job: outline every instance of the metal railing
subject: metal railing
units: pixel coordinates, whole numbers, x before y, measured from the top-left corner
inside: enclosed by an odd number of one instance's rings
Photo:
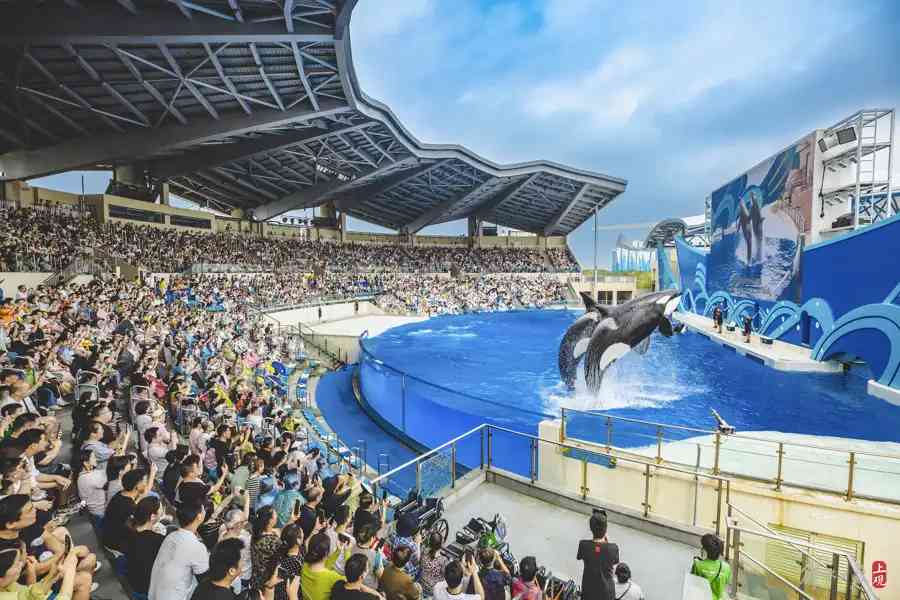
[[[740,433],[726,434],[719,430],[705,429],[647,421],[603,413],[588,412],[562,408],[561,413],[561,439],[613,449],[620,452],[650,456],[658,463],[678,464],[700,468],[713,474],[771,484],[776,492],[788,487],[840,495],[847,500],[863,499],[900,505],[900,455],[770,439],[757,435]]]
[[[374,300],[376,296],[381,293],[381,289],[373,289],[370,292],[345,296],[331,295],[316,296],[310,297],[307,301],[299,303],[266,304],[254,306],[257,311],[266,313],[297,309],[308,308],[353,302],[368,302]]]
[[[646,518],[657,518],[676,522],[686,527],[699,527],[720,534],[725,524],[726,509],[730,496],[730,479],[672,465],[661,465],[635,457],[624,457],[600,450],[589,452],[570,444],[484,423],[373,479],[371,483],[375,488],[392,483],[395,491],[399,480],[406,480],[406,486],[399,485],[401,493],[414,489],[423,496],[444,494],[455,488],[459,480],[475,470],[488,471],[497,470],[526,478],[531,486],[551,492],[577,496],[584,501],[607,506],[614,504],[641,514]],[[541,479],[541,450],[576,457],[581,462],[577,486],[569,489],[552,487]],[[691,518],[673,518],[672,505],[678,501],[674,494],[668,493],[662,510],[655,510],[651,501],[654,496],[653,482],[661,471],[686,480],[694,479],[689,497],[683,499],[689,504],[677,508],[676,512],[684,515],[691,514]],[[603,485],[606,467],[630,466],[634,475],[642,480],[641,490],[624,504],[618,499],[604,494],[615,487]],[[518,450],[528,450],[528,460],[519,464],[527,467],[527,473],[518,473],[496,463],[494,449],[500,442],[508,450],[513,439]],[[703,499],[704,491],[714,495],[715,519],[703,525],[698,523],[698,505]],[[496,457],[502,462],[510,457]]]
[[[84,274],[88,274],[96,276],[100,275],[101,271],[100,265],[90,255],[73,259],[62,269],[54,273],[41,282],[41,284],[50,287],[64,285],[79,275]]]
[[[786,597],[793,595],[802,600],[877,600],[877,594],[855,556],[843,550],[794,539],[778,533],[760,523],[745,512],[729,502],[727,506],[725,558],[730,561],[732,572],[730,587],[731,597],[736,598],[741,594],[754,598],[756,589],[781,589]],[[742,525],[743,520],[750,521],[749,527]],[[773,555],[769,561],[760,555]]]

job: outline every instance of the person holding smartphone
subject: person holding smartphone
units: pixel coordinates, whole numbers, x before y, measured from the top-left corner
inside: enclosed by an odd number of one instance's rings
[[[472,554],[466,554],[461,561],[455,560],[448,563],[444,570],[444,580],[434,585],[433,600],[485,600],[484,590],[478,575],[478,567]],[[470,580],[473,584],[475,594],[465,593]]]
[[[604,510],[595,509],[589,520],[589,525],[592,535],[592,539],[579,541],[577,560],[583,561],[584,565],[582,584],[582,600],[614,600],[615,588],[613,578],[613,568],[619,561],[619,550],[617,545],[607,542],[607,516]]]
[[[290,523],[281,532],[282,547],[278,557],[279,571],[279,577],[282,581],[275,586],[275,600],[288,600],[288,591],[290,584],[294,578],[299,577],[303,566],[303,554],[304,540],[302,528],[296,523]]]

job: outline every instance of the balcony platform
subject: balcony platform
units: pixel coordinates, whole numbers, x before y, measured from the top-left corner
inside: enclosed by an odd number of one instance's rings
[[[773,369],[782,371],[831,374],[843,373],[843,365],[837,361],[818,361],[811,358],[810,348],[777,340],[770,345],[762,343],[759,335],[752,333],[750,343],[743,342],[743,336],[739,330],[730,333],[726,328],[721,334],[714,330],[712,319],[694,313],[675,312],[674,318],[682,323],[689,329],[721,345],[731,349],[736,353],[761,363]]]
[[[517,562],[528,555],[534,556],[538,562],[563,580],[573,579],[580,586],[582,575],[582,563],[576,560],[579,539],[590,539],[588,524],[589,515],[496,483],[480,482],[447,503],[447,509],[444,516],[448,521],[451,541],[459,530],[473,517],[480,517],[490,521],[497,512],[503,515],[508,525],[507,541]],[[642,587],[646,598],[659,599],[680,597],[685,573],[689,571],[692,559],[700,549],[610,521],[608,532],[608,539],[619,546],[621,561],[630,565],[633,581]]]

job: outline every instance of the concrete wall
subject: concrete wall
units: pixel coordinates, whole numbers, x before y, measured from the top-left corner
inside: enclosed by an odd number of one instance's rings
[[[863,568],[868,572],[873,561],[897,559],[900,553],[900,506],[890,504],[856,500],[848,502],[837,496],[787,489],[777,492],[769,485],[742,480],[732,480],[730,492],[731,503],[765,525],[781,525],[821,534],[861,541],[864,545]],[[646,465],[619,460],[614,469],[572,458],[559,447],[551,444],[539,444],[539,477],[540,483],[569,493],[582,494],[583,475],[586,471],[587,495],[600,505],[610,503],[639,511],[643,509],[646,474]],[[713,529],[717,518],[718,495],[715,481],[703,478],[697,483],[692,475],[650,466],[650,516],[684,525]],[[560,421],[543,421],[538,429],[543,440],[556,441],[560,440]],[[879,591],[880,600],[900,600],[900,581],[889,579],[889,586]],[[743,549],[759,560],[766,560],[765,548],[749,545]],[[603,451],[602,447],[578,442],[577,446],[588,450]],[[745,527],[753,528],[746,518],[735,516]],[[724,512],[718,519],[724,533]],[[694,512],[695,497],[697,507],[695,523]],[[577,445],[568,439],[567,444]]]
[[[357,314],[354,302],[326,304],[269,313],[268,317],[283,325],[295,325],[299,323],[310,325],[355,317],[375,314],[380,315],[385,313],[379,308],[370,302],[358,301],[359,309]],[[321,308],[321,319],[318,315]]]
[[[357,311],[357,303],[352,302],[329,304],[275,312],[267,314],[267,318],[283,326],[292,326],[300,324],[308,326],[327,322],[371,315],[381,315],[386,314],[379,306],[367,301],[359,301]],[[350,364],[357,363],[361,352],[358,335],[344,335],[311,333],[305,326],[303,332],[311,342],[338,356],[340,360]],[[322,311],[321,319],[319,315],[319,307]]]

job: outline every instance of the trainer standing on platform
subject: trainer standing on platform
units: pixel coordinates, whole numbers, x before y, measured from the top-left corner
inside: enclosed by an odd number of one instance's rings
[[[714,328],[717,332],[721,334],[722,332],[723,316],[723,312],[720,304],[717,304],[714,309],[713,314]]]

